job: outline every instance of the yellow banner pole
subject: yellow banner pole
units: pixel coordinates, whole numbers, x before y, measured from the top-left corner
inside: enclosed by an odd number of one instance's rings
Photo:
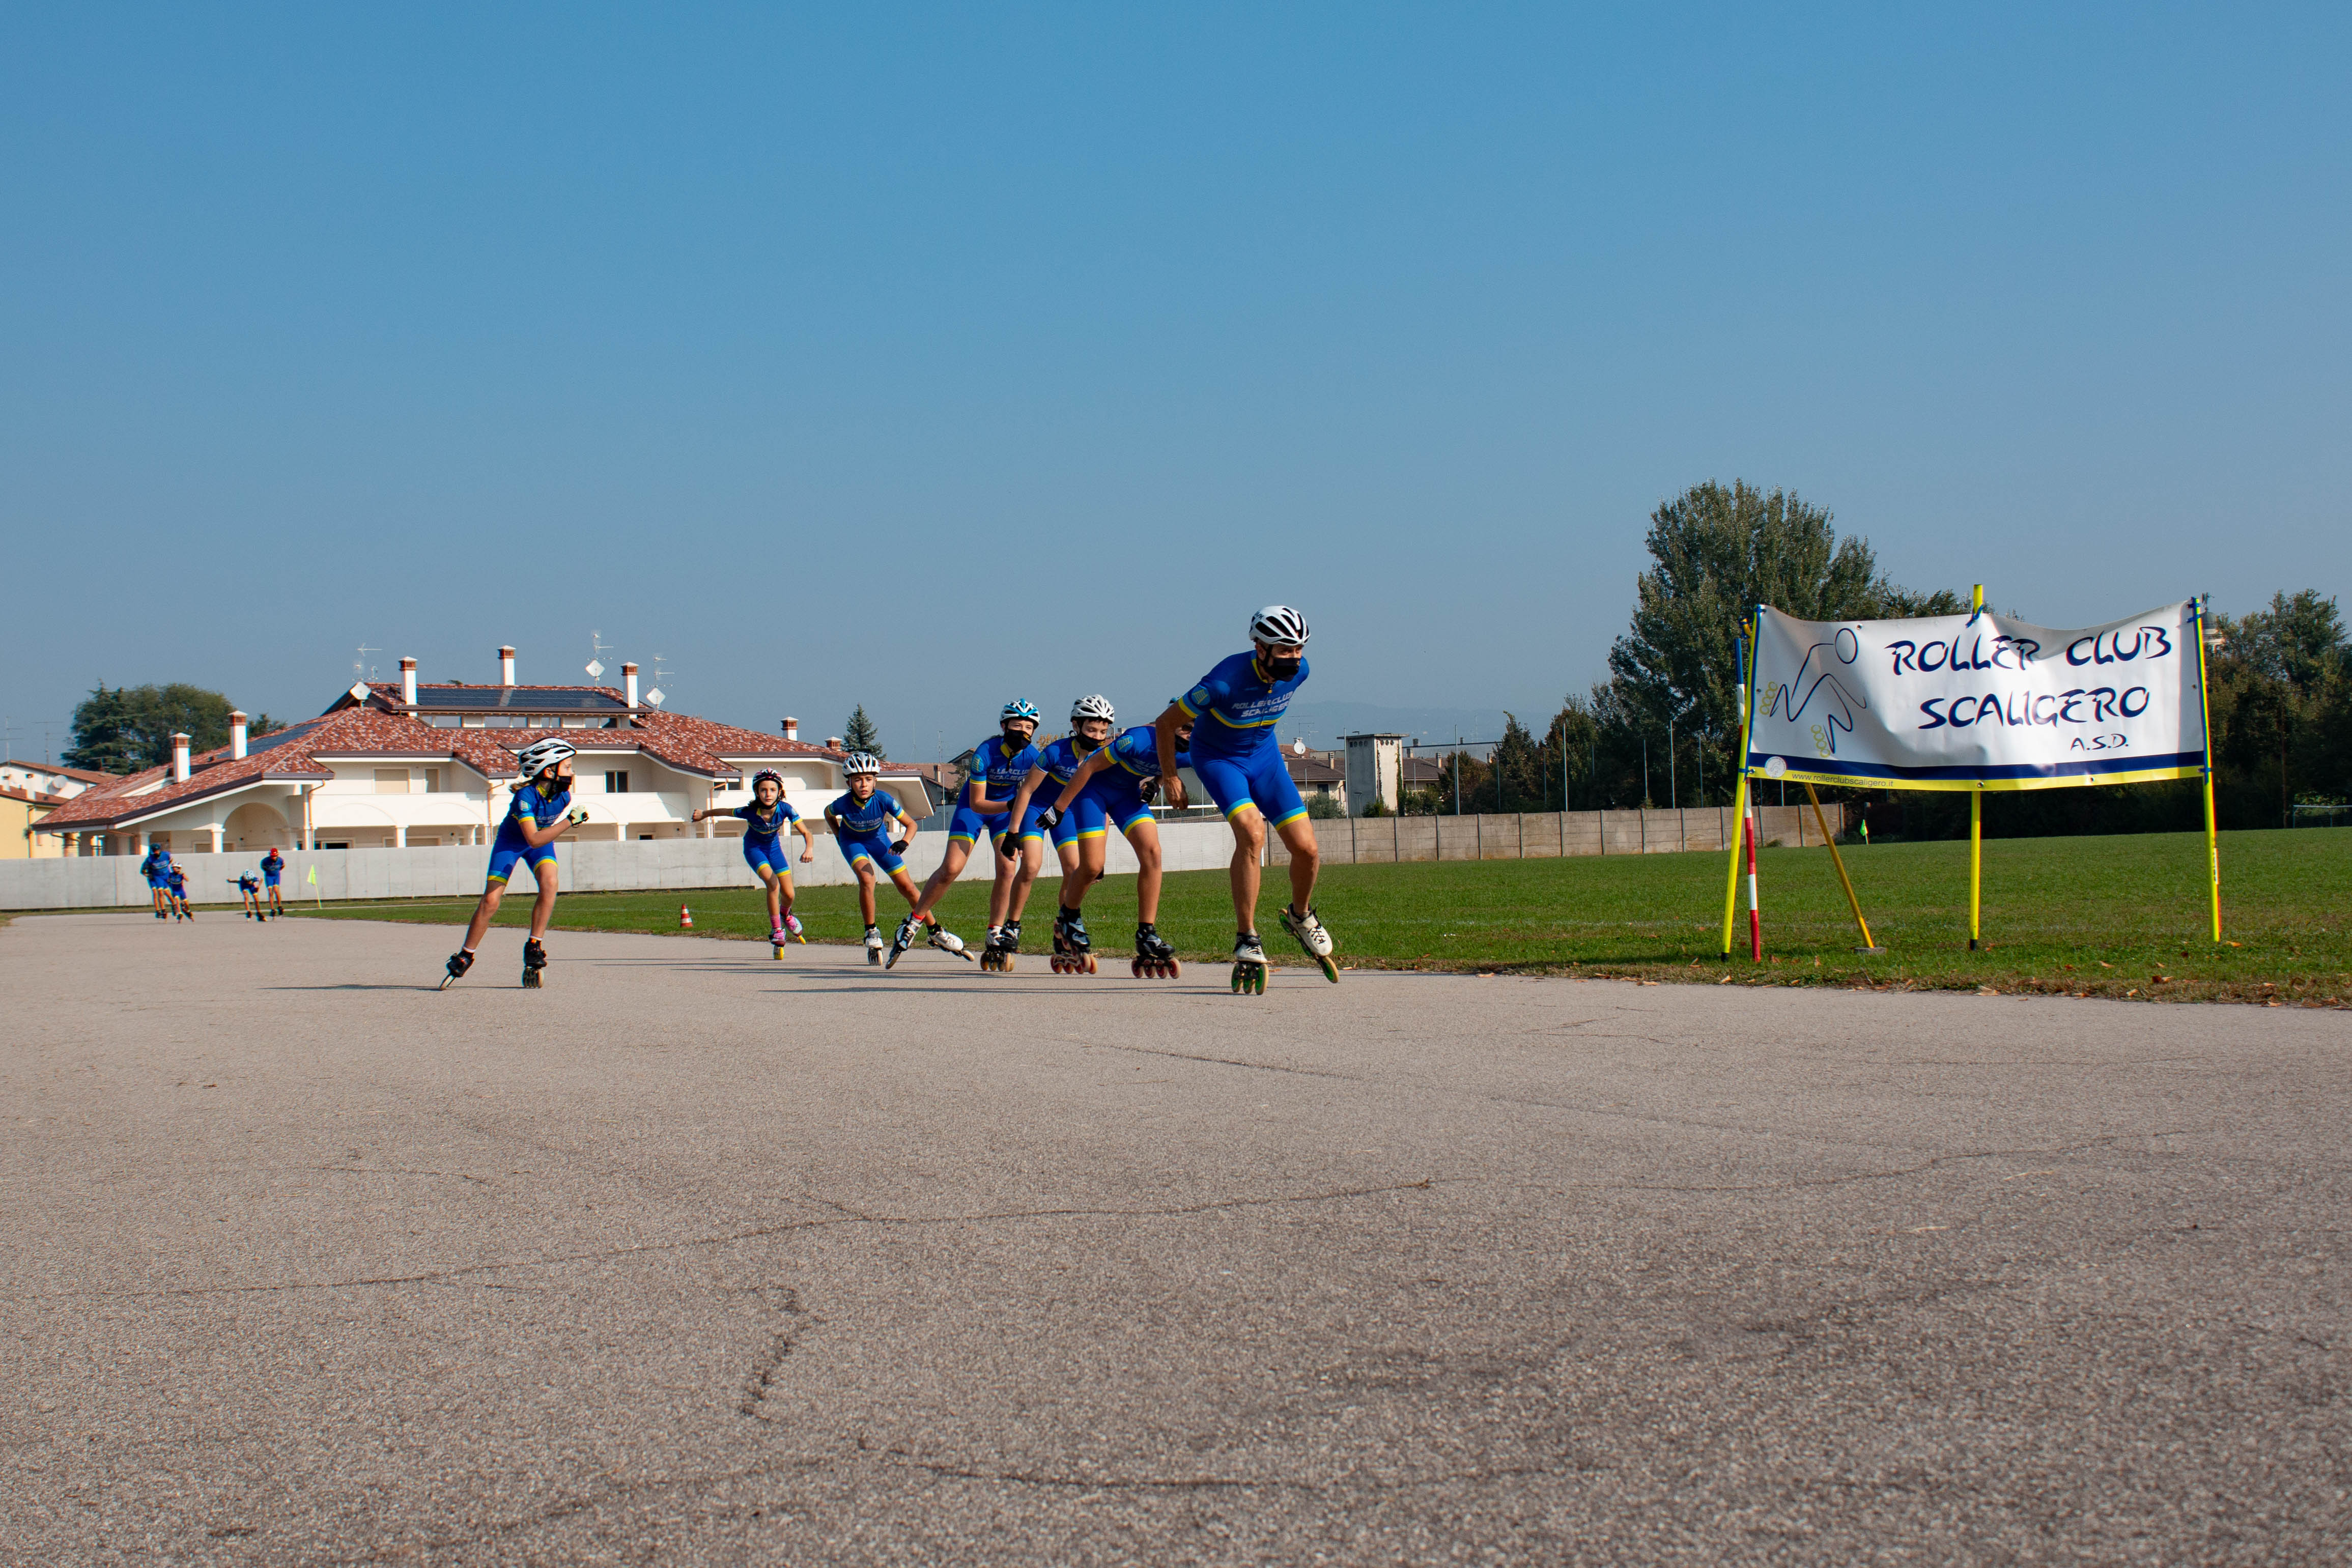
[[[1977,950],[1980,947],[1981,816],[1981,786],[1970,794],[1969,905],[1969,950]],[[1984,588],[1981,583],[1973,586],[1970,624],[1984,612]]]
[[[1753,682],[1748,668],[1751,644],[1745,635],[1735,638],[1735,649],[1743,687],[1740,715],[1739,752],[1731,831],[1727,843],[1727,882],[1722,923],[1722,956],[1727,963],[1730,959],[1736,915],[1738,878],[1743,827],[1746,818],[1748,791],[1748,726]]]
[[[2203,757],[2202,778],[2204,821],[2208,842],[2211,936],[2217,946],[2222,940],[2218,842],[2213,782],[2212,741],[2210,727],[2210,700],[2208,693],[2206,654],[2207,625],[2207,596],[2200,595],[2196,601],[2196,628],[2198,643]]]
[[[1835,841],[1835,836],[1829,827],[1814,786],[1808,781],[1805,789],[1825,842],[1829,848],[1840,880],[1848,899],[1864,944],[1858,951],[1874,954],[1885,951],[1874,942],[1856,894]]]
[[[1971,792],[1970,798],[1969,895],[1969,948],[1974,951],[1979,947],[1980,924],[1980,868],[1981,793]]]

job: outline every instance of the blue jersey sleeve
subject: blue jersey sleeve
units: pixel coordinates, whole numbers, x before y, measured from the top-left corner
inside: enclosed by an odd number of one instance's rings
[[[1197,720],[1208,714],[1220,700],[1229,700],[1233,695],[1230,682],[1223,676],[1223,668],[1222,664],[1200,681],[1183,696],[1177,699],[1177,706],[1185,715]]]

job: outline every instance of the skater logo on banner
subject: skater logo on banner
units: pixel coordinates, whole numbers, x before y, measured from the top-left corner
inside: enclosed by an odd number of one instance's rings
[[[1760,608],[1755,628],[1751,723],[1746,757],[1749,774],[1823,785],[1917,789],[2014,790],[2200,777],[2207,760],[2197,604],[2185,601],[2105,625],[2073,631],[2044,628],[1992,613],[1873,622],[1814,622]]]

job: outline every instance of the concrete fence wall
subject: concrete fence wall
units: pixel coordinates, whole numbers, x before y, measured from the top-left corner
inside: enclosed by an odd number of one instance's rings
[[[1656,810],[1320,820],[1314,823],[1325,863],[1525,858],[1722,850],[1735,828],[1729,807]],[[471,897],[482,888],[488,851],[477,845],[287,852],[284,891],[289,901]],[[561,886],[569,891],[688,890],[755,884],[736,839],[560,842]],[[146,907],[151,899],[135,857],[122,854],[0,862],[0,910]],[[1220,869],[1231,862],[1233,838],[1223,821],[1167,821],[1160,828],[1166,866],[1171,871]],[[258,868],[258,854],[175,854],[197,903],[235,902],[235,876]],[[1817,846],[1822,838],[1809,808],[1760,807],[1763,841]],[[798,886],[835,885],[854,880],[837,850],[820,836],[815,861],[793,866]],[[905,859],[919,882],[935,871],[948,844],[944,833],[916,834]],[[1137,862],[1123,837],[1108,835],[1108,872],[1131,874]],[[1843,808],[1824,806],[1832,831],[1844,831]],[[1278,839],[1270,845],[1270,862],[1288,862]],[[984,859],[964,874],[985,877],[991,871]],[[517,890],[529,892],[529,876],[518,874]]]
[[[285,852],[284,895],[290,901],[475,896],[483,886],[488,851],[479,845]],[[567,891],[684,890],[756,885],[737,840],[674,840],[558,843],[561,885]],[[121,855],[0,862],[0,910],[146,907],[152,899],[134,856]],[[1160,831],[1166,864],[1170,870],[1213,869],[1229,863],[1233,839],[1222,821],[1166,823]],[[199,904],[236,901],[236,875],[258,870],[257,853],[174,854],[187,873],[191,898]],[[793,865],[797,886],[839,885],[855,880],[837,849],[820,831],[815,860]],[[947,846],[946,834],[915,835],[905,859],[919,883],[936,870]],[[1109,836],[1108,870],[1131,874],[1137,862],[1123,838]],[[984,852],[964,875],[983,878],[992,873]],[[533,885],[528,873],[518,872],[514,886],[526,896]],[[1049,855],[1047,874],[1058,874],[1058,865]]]
[[[1666,810],[1318,820],[1313,824],[1324,864],[1614,855],[1726,850],[1737,836],[1736,820],[1729,806]],[[1791,846],[1820,847],[1824,838],[1810,807],[1758,807],[1760,839]],[[1847,831],[1846,807],[1826,802],[1822,810],[1832,833]],[[1287,863],[1288,854],[1276,841],[1268,857],[1273,863]]]

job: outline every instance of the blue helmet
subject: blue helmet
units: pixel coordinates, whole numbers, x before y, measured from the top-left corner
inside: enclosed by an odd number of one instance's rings
[[[1034,724],[1040,720],[1040,711],[1034,704],[1024,699],[1015,699],[1004,705],[1000,714],[1000,726],[1017,720],[1025,720]]]

